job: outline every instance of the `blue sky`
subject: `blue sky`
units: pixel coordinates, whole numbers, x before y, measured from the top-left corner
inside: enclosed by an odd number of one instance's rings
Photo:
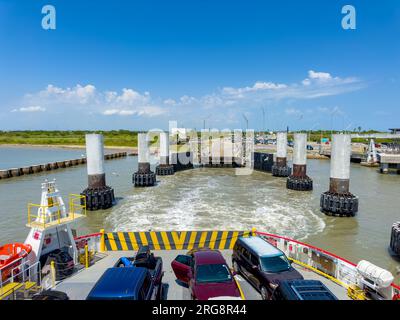
[[[352,129],[358,127],[385,130],[390,127],[399,127],[400,81],[400,2],[396,0],[370,1],[287,1],[228,1],[222,0],[118,1],[35,0],[17,1],[0,0],[0,118],[2,130],[31,129],[132,129],[168,128],[168,120],[177,120],[180,126],[201,129],[205,118],[207,128],[245,128],[243,113],[249,120],[249,126],[257,130],[263,127],[262,107],[266,112],[265,128],[280,130],[288,126],[292,129]],[[356,7],[357,30],[343,30],[341,26],[341,9],[346,3]],[[41,8],[47,4],[56,6],[57,30],[43,30]]]

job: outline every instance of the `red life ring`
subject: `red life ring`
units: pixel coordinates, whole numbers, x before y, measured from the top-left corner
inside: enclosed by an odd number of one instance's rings
[[[400,300],[400,294],[395,294],[392,299],[393,300]]]

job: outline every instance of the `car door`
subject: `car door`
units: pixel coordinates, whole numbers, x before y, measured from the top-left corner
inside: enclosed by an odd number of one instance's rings
[[[251,274],[250,254],[246,248],[242,248],[241,251],[241,263],[242,271],[246,277],[250,280]]]
[[[250,263],[251,261],[250,275],[249,277],[252,283],[258,288],[260,287],[261,276],[260,273],[260,265],[259,258],[253,254],[251,252],[250,254]]]
[[[171,266],[177,279],[185,283],[189,283],[189,272],[191,269],[192,259],[194,259],[190,256],[186,255],[178,255],[175,259],[171,264]]]
[[[143,282],[141,289],[141,293],[143,296],[145,301],[146,300],[156,300],[155,298],[156,290],[154,290],[154,286],[150,273],[147,273],[147,274]]]

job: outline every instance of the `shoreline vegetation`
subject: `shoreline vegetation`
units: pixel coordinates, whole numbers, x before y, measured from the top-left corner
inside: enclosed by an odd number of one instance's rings
[[[0,131],[0,145],[22,147],[26,146],[39,147],[80,148],[85,148],[85,134],[90,133],[102,133],[104,137],[104,144],[107,149],[137,149],[137,139],[138,131],[121,130],[101,131],[51,131],[40,130],[36,131]],[[332,133],[336,133],[340,131],[333,131],[305,131],[309,136],[309,141],[314,142],[319,142],[323,138],[330,138]],[[353,131],[350,133],[366,133],[377,132],[379,131]],[[366,139],[353,139],[353,142],[366,142]],[[288,136],[289,140],[293,140],[293,134],[289,132]],[[377,139],[377,143],[382,142],[386,142],[382,139]]]
[[[137,147],[137,133],[139,132],[124,130],[118,130],[116,131],[0,131],[0,145],[31,146],[40,146],[51,147],[53,146],[69,148],[73,147],[76,148],[80,148],[85,146],[85,134],[90,133],[102,133],[104,137],[104,145],[108,148],[132,148]]]

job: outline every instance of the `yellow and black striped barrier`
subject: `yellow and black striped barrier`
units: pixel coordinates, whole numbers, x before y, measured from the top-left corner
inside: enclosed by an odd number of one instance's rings
[[[151,250],[190,250],[196,248],[207,248],[224,250],[225,249],[232,249],[238,237],[247,237],[253,232],[249,231],[152,231],[148,232],[120,232],[104,233],[104,244],[103,248],[107,251],[136,250],[141,246],[148,245]]]

